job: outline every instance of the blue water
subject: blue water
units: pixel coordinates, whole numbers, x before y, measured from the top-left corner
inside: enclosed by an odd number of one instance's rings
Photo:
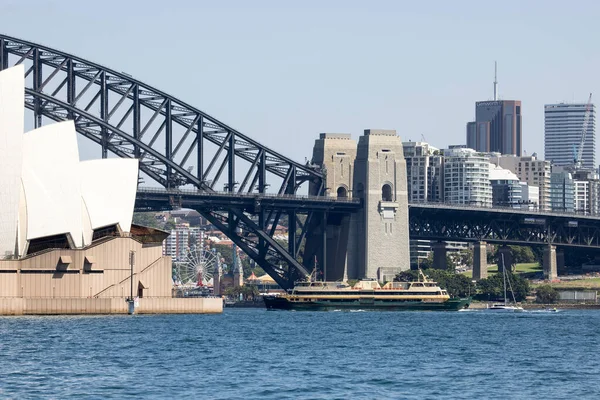
[[[90,317],[0,317],[0,398],[29,399],[44,398],[67,399],[103,398],[286,399],[412,399],[463,398],[599,398],[600,392],[600,311],[569,310],[557,313],[490,314],[482,311],[452,312],[312,312],[266,311],[262,309],[226,309],[222,315],[98,316]]]

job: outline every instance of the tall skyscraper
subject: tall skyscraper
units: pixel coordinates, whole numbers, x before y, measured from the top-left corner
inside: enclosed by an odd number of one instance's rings
[[[474,149],[480,152],[497,152],[503,154],[510,154],[520,156],[522,151],[522,127],[521,102],[516,100],[498,100],[497,85],[497,71],[495,64],[494,97],[493,101],[484,101],[476,102],[476,120],[472,122],[467,123],[467,147]]]
[[[551,104],[545,105],[545,139],[544,143],[545,153],[545,159],[558,166],[573,166],[581,141],[587,103],[572,104],[561,103],[559,104]],[[585,142],[583,147],[582,162],[582,167],[588,169],[594,169],[597,167],[595,150],[596,146],[595,135],[595,107],[592,103],[591,107]]]
[[[516,100],[499,100],[495,101],[484,101],[476,102],[476,121],[467,123],[467,146],[481,152],[497,152],[503,154],[521,155],[522,149],[522,125],[521,102]]]

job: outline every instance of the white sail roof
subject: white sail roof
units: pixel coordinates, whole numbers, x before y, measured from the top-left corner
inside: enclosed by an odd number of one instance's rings
[[[17,232],[20,194],[21,190],[22,148],[22,143],[24,124],[24,65],[19,65],[0,72],[0,206],[0,259],[15,254],[17,246]]]
[[[72,120],[43,126],[24,135],[23,171],[22,176],[26,200],[27,218],[27,240],[61,234],[69,233],[76,247],[83,247],[83,231],[81,205],[81,190],[79,166],[79,156],[75,128]]]
[[[132,220],[132,212],[135,202],[138,174],[138,159],[105,159],[80,162],[80,168],[82,179],[82,195],[89,214],[92,230],[118,223],[123,231],[130,231]]]

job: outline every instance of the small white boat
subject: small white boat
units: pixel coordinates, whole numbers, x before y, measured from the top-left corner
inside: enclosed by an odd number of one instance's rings
[[[504,298],[504,304],[494,304],[490,307],[487,308],[487,310],[495,312],[524,312],[523,308],[517,305],[514,297],[514,293],[512,289],[512,285],[510,283],[510,278],[508,281],[510,287],[511,293],[513,297],[514,305],[510,305],[507,303],[507,274],[506,269],[504,263],[504,256],[505,255],[501,254],[503,274]]]
[[[497,312],[523,312],[524,310],[522,307],[518,306],[514,306],[503,304],[494,304],[486,309]]]

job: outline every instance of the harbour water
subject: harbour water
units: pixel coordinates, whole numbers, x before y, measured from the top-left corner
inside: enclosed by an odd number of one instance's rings
[[[103,398],[278,399],[325,399],[524,398],[598,398],[600,394],[600,310],[569,310],[556,313],[530,312],[515,314],[493,314],[482,311],[452,312],[295,312],[258,309],[227,309],[221,315],[165,315],[76,317],[0,317],[0,398],[29,399],[44,398],[67,399]]]

